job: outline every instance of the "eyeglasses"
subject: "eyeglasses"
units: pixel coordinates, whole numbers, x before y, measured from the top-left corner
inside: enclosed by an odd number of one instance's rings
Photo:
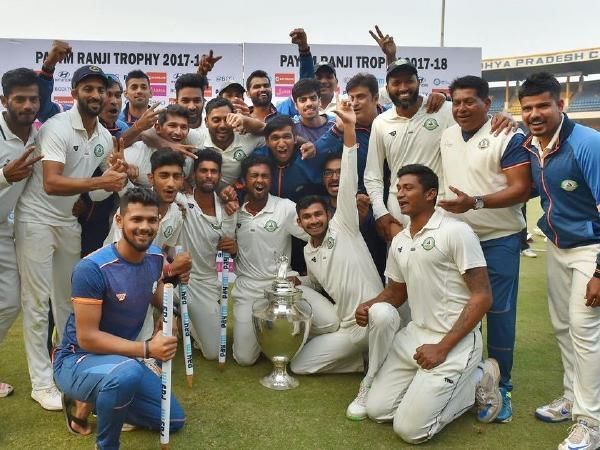
[[[328,178],[330,178],[336,175],[339,177],[340,177],[341,171],[341,169],[337,169],[335,170],[331,169],[327,169],[323,171],[323,177]]]

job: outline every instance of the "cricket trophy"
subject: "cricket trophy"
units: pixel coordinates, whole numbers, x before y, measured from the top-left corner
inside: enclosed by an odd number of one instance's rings
[[[253,305],[253,326],[259,344],[263,353],[272,361],[274,368],[270,374],[261,379],[261,384],[269,389],[280,390],[287,390],[299,386],[299,381],[288,374],[286,368],[289,361],[300,351],[307,339],[312,319],[312,309],[310,305],[302,296],[302,291],[296,288],[293,281],[287,279],[289,262],[287,257],[281,256],[278,260],[278,267],[276,277],[270,289],[265,290],[265,297],[256,301]]]

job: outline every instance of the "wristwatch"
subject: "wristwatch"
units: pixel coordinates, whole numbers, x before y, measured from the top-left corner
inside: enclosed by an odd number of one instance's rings
[[[482,196],[475,196],[474,199],[474,204],[473,209],[475,210],[479,210],[483,208],[484,208],[484,201]]]

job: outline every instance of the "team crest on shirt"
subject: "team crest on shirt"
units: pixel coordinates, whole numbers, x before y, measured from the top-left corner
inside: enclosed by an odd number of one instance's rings
[[[78,145],[74,145],[73,148],[74,151],[77,152],[79,148],[79,147]]]
[[[332,249],[335,245],[335,239],[332,237],[328,237],[325,242],[325,244],[328,249]]]
[[[424,249],[428,251],[434,248],[435,246],[435,241],[433,237],[428,237],[421,244]]]
[[[234,152],[233,157],[233,159],[237,161],[240,161],[246,158],[247,155],[246,154],[242,149],[238,149]]]
[[[273,220],[269,220],[265,223],[264,228],[264,229],[270,232],[273,232],[277,230],[278,228],[278,224]]]
[[[578,188],[578,184],[576,181],[567,179],[561,182],[561,188],[566,191],[571,192],[577,189]]]
[[[432,118],[430,118],[424,121],[423,127],[427,129],[428,131],[432,131],[437,128],[439,127],[439,125],[436,119]]]
[[[212,223],[210,224],[211,226],[214,230],[218,230],[222,229],[222,224],[220,223]]]
[[[124,301],[126,297],[126,293],[117,293],[116,295],[117,299],[119,302],[123,302]]]
[[[163,234],[164,234],[165,238],[168,238],[173,235],[174,229],[173,231],[173,227],[169,225],[165,230]]]
[[[97,144],[94,149],[94,154],[96,157],[100,157],[104,155],[104,148],[101,144]]]
[[[490,143],[489,139],[485,138],[478,142],[478,148],[483,150],[489,147]]]

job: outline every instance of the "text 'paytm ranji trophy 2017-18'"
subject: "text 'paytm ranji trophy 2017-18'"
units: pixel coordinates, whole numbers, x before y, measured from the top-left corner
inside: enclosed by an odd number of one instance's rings
[[[253,305],[253,323],[256,336],[262,351],[273,363],[274,367],[273,372],[261,379],[261,384],[268,388],[276,390],[285,390],[297,387],[300,382],[287,373],[286,367],[289,361],[300,351],[307,339],[312,318],[312,309],[310,305],[302,296],[302,291],[294,286],[294,282],[287,279],[289,262],[287,257],[283,256],[278,259],[278,268],[276,277],[270,289],[265,290],[265,298],[256,301]]]

